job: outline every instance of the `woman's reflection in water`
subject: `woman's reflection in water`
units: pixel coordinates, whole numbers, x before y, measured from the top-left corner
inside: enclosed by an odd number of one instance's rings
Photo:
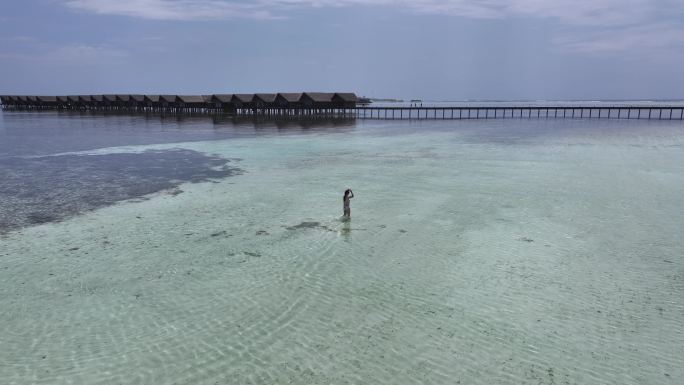
[[[351,240],[351,217],[347,217],[343,219],[343,223],[341,229],[340,228],[340,233],[344,238],[345,241],[350,242]]]

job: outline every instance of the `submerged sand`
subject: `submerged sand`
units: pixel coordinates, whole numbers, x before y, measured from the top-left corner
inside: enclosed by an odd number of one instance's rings
[[[681,193],[684,188],[684,125],[655,122],[505,122],[363,123],[343,132],[263,133],[248,137],[208,141],[104,148],[98,154],[182,149],[239,161],[240,174],[201,183],[180,183],[181,194],[156,193],[141,201],[124,201],[58,222],[26,227],[0,238],[0,377],[7,384],[153,384],[278,383],[509,384],[678,384],[684,376],[684,213],[681,209]],[[341,222],[342,191],[353,187],[352,220]]]

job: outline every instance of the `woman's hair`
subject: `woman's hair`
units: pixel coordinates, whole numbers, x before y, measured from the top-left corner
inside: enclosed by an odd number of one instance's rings
[[[346,189],[348,190],[345,190],[344,194],[344,198],[345,198],[349,195],[350,191],[350,189]]]

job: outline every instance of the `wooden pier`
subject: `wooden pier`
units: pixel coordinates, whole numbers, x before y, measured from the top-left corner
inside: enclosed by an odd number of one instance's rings
[[[547,119],[551,118],[580,119],[648,119],[671,120],[684,120],[684,105],[641,105],[637,106],[621,105],[583,105],[565,106],[557,105],[515,106],[472,106],[398,107],[391,106],[381,107],[355,107],[354,112],[355,117],[359,119],[406,120],[444,120],[497,119],[513,118],[522,119]]]
[[[301,92],[297,93],[228,94],[200,95],[149,95],[127,94],[48,96],[0,96],[0,101],[4,110],[21,111],[42,111],[47,110],[70,111],[88,111],[132,113],[187,114],[204,114],[302,119],[323,119],[334,118],[357,119],[412,120],[526,119],[639,119],[684,120],[684,104],[659,104],[651,103],[635,104],[579,103],[563,105],[556,103],[542,105],[497,103],[493,105],[489,104],[456,103],[449,105],[417,106],[413,104],[408,106],[396,105],[375,106],[359,105],[359,100],[354,93]]]

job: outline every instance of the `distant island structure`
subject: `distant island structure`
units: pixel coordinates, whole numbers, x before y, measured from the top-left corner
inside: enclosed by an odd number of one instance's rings
[[[405,101],[403,99],[387,98],[366,98],[370,104],[371,102],[386,103],[401,103]]]
[[[354,92],[302,92],[294,93],[215,94],[209,95],[127,94],[39,96],[31,95],[0,95],[0,102],[4,111],[77,111],[178,114],[219,114],[233,116],[265,116],[277,118],[305,118],[382,119],[386,120],[401,119],[453,119],[553,118],[626,119],[651,119],[684,120],[684,104],[672,102],[458,102],[423,104],[421,99],[412,99],[408,105],[399,99],[376,99],[356,96]],[[384,102],[391,105],[369,106],[374,102]]]

